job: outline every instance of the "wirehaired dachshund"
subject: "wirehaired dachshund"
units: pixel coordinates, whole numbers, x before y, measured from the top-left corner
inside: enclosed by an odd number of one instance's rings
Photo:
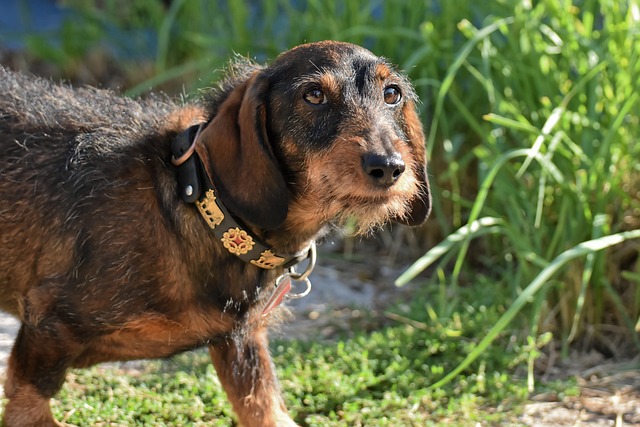
[[[104,90],[68,87],[0,68],[0,309],[18,318],[22,323],[7,365],[5,427],[56,426],[48,401],[61,389],[67,369],[111,361],[166,357],[205,345],[241,426],[296,426],[286,410],[268,351],[267,326],[279,317],[278,303],[289,295],[292,281],[308,282],[305,274],[291,273],[289,267],[314,254],[314,242],[349,218],[364,232],[390,221],[416,226],[427,218],[431,205],[426,169],[424,133],[416,110],[416,96],[409,81],[383,59],[356,45],[328,41],[301,45],[280,55],[271,65],[262,67],[247,60],[235,60],[222,83],[189,105],[176,105],[161,95],[133,101]]]

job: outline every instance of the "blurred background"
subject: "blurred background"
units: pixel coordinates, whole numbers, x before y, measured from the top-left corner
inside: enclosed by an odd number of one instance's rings
[[[572,350],[596,351],[605,358],[635,356],[640,350],[640,40],[640,8],[637,0],[499,0],[493,1],[451,0],[308,0],[224,1],[210,0],[2,0],[0,18],[0,65],[76,84],[88,84],[121,91],[130,96],[142,96],[152,90],[186,98],[215,83],[228,60],[238,53],[264,63],[299,43],[330,39],[357,43],[390,60],[409,75],[422,101],[420,109],[428,140],[434,212],[427,225],[418,229],[388,228],[372,238],[346,238],[334,247],[336,254],[351,263],[391,265],[402,276],[397,284],[409,283],[417,306],[402,315],[428,323],[452,318],[471,307],[497,307],[495,322],[477,334],[488,342],[503,334],[538,348],[568,356]]]

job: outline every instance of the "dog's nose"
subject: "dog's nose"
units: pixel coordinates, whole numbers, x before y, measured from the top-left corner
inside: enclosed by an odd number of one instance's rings
[[[375,184],[382,187],[390,187],[395,183],[405,170],[405,165],[401,157],[397,152],[390,155],[384,155],[368,153],[362,156],[362,163],[365,173],[370,176]]]

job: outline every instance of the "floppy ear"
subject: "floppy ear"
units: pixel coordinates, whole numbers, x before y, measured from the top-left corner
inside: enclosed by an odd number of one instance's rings
[[[410,208],[407,214],[402,218],[395,218],[397,222],[411,226],[416,226],[422,224],[430,214],[431,206],[431,196],[427,174],[427,164],[425,142],[425,138],[422,125],[413,102],[407,102],[403,108],[405,130],[415,158],[415,163],[414,172],[419,184],[419,190],[410,202]]]
[[[246,222],[268,230],[275,229],[284,222],[288,211],[289,195],[283,175],[269,143],[266,128],[266,109],[264,103],[268,87],[266,79],[260,78],[256,71],[250,78],[233,89],[220,106],[216,115],[202,131],[197,148],[205,166],[222,201],[230,212]]]

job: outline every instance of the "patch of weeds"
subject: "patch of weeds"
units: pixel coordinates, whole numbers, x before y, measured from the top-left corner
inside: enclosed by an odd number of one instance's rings
[[[505,310],[500,304],[475,308],[469,305],[447,317],[430,318],[425,296],[389,317],[408,320],[370,333],[361,332],[333,343],[301,341],[274,341],[272,349],[279,376],[291,414],[300,425],[309,427],[356,426],[388,426],[471,425],[481,421],[485,425],[498,425],[514,419],[527,395],[526,379],[512,373],[519,368],[522,351],[507,334],[503,335],[472,364],[453,380],[441,388],[434,389],[430,387],[458,365]],[[152,425],[156,426],[199,425],[229,426],[234,424],[234,416],[205,351],[182,354],[168,361],[157,361],[138,365],[136,370],[127,365],[109,365],[71,373],[63,390],[53,405],[57,418],[76,425]]]

